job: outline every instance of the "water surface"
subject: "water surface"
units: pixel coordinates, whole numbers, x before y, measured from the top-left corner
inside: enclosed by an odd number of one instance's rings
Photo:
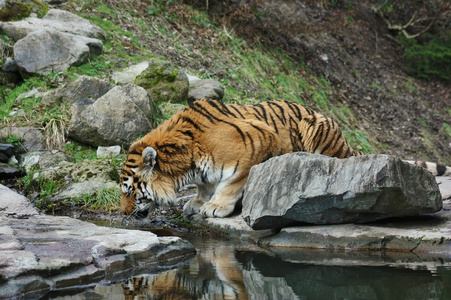
[[[378,253],[370,254],[359,254],[329,253],[321,251],[306,251],[279,249],[275,254],[260,248],[218,238],[198,237],[184,237],[193,243],[199,251],[197,256],[174,269],[165,271],[158,274],[146,273],[125,279],[121,282],[107,285],[101,285],[74,295],[53,295],[49,298],[60,299],[108,299],[264,299],[394,299],[451,299],[451,268],[439,261],[423,263],[420,257],[413,254],[399,254],[395,256],[382,255]]]

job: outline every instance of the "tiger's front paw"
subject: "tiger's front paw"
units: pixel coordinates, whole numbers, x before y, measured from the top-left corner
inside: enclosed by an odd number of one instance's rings
[[[185,204],[183,208],[183,212],[184,216],[188,218],[196,214],[199,214],[200,212],[200,208],[204,203],[201,201],[196,201],[196,199],[192,199],[185,203]]]
[[[234,205],[222,205],[212,202],[206,202],[200,209],[200,214],[204,217],[217,217],[221,218],[226,217],[232,214],[234,210]]]

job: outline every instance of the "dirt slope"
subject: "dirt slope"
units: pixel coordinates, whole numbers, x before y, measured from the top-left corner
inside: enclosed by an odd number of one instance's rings
[[[319,1],[263,0],[265,1],[244,1],[258,3],[254,5],[243,5],[243,1],[230,1],[226,5],[211,0],[209,11],[218,21],[233,27],[236,33],[251,42],[260,41],[269,46],[285,49],[295,61],[303,60],[317,75],[324,76],[331,82],[334,93],[332,101],[345,104],[354,112],[362,129],[366,130],[380,146],[378,151],[410,159],[425,159],[451,164],[451,137],[443,133],[441,129],[443,123],[451,124],[451,114],[450,83],[437,80],[422,81],[411,78],[404,70],[402,52],[396,39],[397,33],[389,31],[384,21],[373,12],[371,8],[375,1],[352,1],[352,6],[347,5],[342,1],[336,1],[342,5],[326,7],[305,2],[329,2]],[[203,8],[205,1],[184,1]]]

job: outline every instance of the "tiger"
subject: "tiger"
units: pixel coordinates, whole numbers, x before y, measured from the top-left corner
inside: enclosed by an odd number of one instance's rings
[[[272,157],[288,153],[301,151],[321,154],[341,159],[364,154],[352,148],[345,138],[336,122],[298,103],[280,100],[271,101],[250,105],[226,104],[219,101],[202,99],[194,102],[174,115],[162,124],[131,145],[122,168],[120,183],[121,193],[121,210],[126,214],[143,218],[156,206],[170,206],[176,204],[176,190],[188,184],[195,184],[197,188],[197,195],[183,206],[183,214],[188,217],[199,214],[203,217],[226,217],[231,215],[242,196],[244,186],[247,181],[251,167],[267,160]]]

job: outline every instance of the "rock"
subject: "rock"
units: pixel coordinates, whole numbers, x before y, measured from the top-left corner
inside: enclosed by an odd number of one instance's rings
[[[39,97],[41,93],[40,92],[37,88],[34,88],[29,91],[21,94],[16,97],[16,101],[19,102],[21,100],[26,98]]]
[[[145,134],[153,128],[154,120],[154,116],[158,116],[160,113],[147,92],[142,88],[129,84],[123,87],[116,86],[91,104],[81,109],[73,106],[69,109],[72,115],[70,124],[68,128],[68,136],[73,139],[89,145],[96,146],[129,145],[137,138]]]
[[[442,199],[445,200],[451,199],[451,177],[442,177],[440,176],[435,178],[439,186],[440,191],[442,195]]]
[[[1,153],[7,156],[8,158],[14,155],[15,153],[14,146],[11,144],[0,144],[0,153]]]
[[[1,163],[0,165],[0,180],[13,178],[20,177],[24,175],[22,171],[17,168],[13,167],[3,166]]]
[[[68,162],[63,156],[55,156],[50,152],[43,152],[39,153],[31,153],[26,156],[23,163],[25,169],[30,172],[31,166],[35,166],[36,170],[32,177],[39,178],[40,181],[48,181],[58,183],[64,182],[62,187],[57,189],[50,197],[52,201],[75,198],[85,195],[90,195],[102,189],[112,188],[117,189],[119,181],[119,173],[117,169],[113,167],[111,161],[107,159],[99,160],[87,160],[77,163]]]
[[[0,298],[17,298],[26,297],[41,298],[51,291],[86,288],[102,281],[129,276],[134,272],[139,270],[154,271],[163,266],[167,267],[180,262],[195,255],[195,249],[191,244],[176,237],[159,237],[149,231],[131,230],[103,227],[67,217],[60,217],[44,215],[39,215],[26,198],[18,195],[0,184],[0,191],[2,195],[0,199],[0,274]]]
[[[114,156],[119,155],[121,151],[121,147],[116,145],[117,146],[103,147],[98,147],[97,152],[97,157],[110,157]]]
[[[156,103],[171,102],[181,102],[187,100],[189,87],[189,83],[187,75],[177,68],[170,62],[156,59],[152,59],[149,61],[149,65],[135,80],[135,84],[144,88],[152,97]]]
[[[191,86],[193,82],[200,80],[202,79],[200,78],[199,77],[188,74],[185,75],[187,75],[190,86]]]
[[[9,157],[3,153],[0,152],[0,163],[7,163],[9,159]]]
[[[190,88],[188,98],[188,102],[194,102],[195,100],[199,100],[204,98],[206,99],[221,100],[224,96],[224,89],[221,83],[215,80],[211,79],[200,79],[202,80],[197,80],[190,82]]]
[[[9,137],[14,136],[20,139],[20,145],[15,147],[15,153],[23,153],[27,151],[31,152],[36,151],[41,151],[45,149],[45,145],[44,136],[42,130],[30,127],[5,127],[0,129],[0,139],[6,140]]]
[[[17,66],[17,63],[11,58],[6,58],[6,60],[3,64],[2,66],[2,70],[5,72],[18,72],[19,70]]]
[[[252,168],[244,190],[242,215],[253,229],[281,228],[303,222],[314,224],[334,224],[355,222],[362,223],[393,217],[417,216],[438,211],[442,208],[442,201],[439,189],[434,177],[422,168],[403,162],[398,158],[385,155],[368,155],[341,160],[320,155],[303,153],[294,153],[273,158]]]
[[[70,157],[63,152],[56,150],[50,151],[29,152],[22,156],[21,166],[24,167],[27,173],[30,172],[31,168],[35,167],[42,170],[49,171],[53,171],[54,168],[62,162],[72,162],[75,160]]]
[[[34,206],[29,202],[27,198],[18,194],[1,184],[0,185],[0,195],[1,193],[0,202],[0,215],[13,215],[17,217],[24,217],[38,214],[38,212]],[[2,234],[6,234],[3,231]],[[1,249],[5,248],[0,248]]]
[[[99,179],[90,180],[81,182],[72,182],[65,185],[52,196],[50,200],[55,201],[68,199],[72,199],[86,195],[91,195],[100,190],[105,189],[118,189],[118,182],[113,181],[109,180],[110,181],[106,181]]]
[[[18,41],[34,31],[45,29],[55,30],[66,33],[97,39],[105,40],[107,35],[105,31],[96,25],[85,19],[67,11],[56,9],[50,9],[42,19],[31,17],[21,21],[15,22],[8,22],[0,23],[0,27],[6,35],[15,41]]]
[[[125,84],[134,83],[135,80],[137,76],[141,74],[144,70],[148,68],[149,64],[148,60],[143,62],[139,63],[140,64],[133,65],[120,71],[117,71],[113,73],[111,79],[117,84]]]
[[[278,248],[283,247],[291,248],[324,249],[331,251],[342,251],[346,250],[361,251],[377,251],[419,253],[428,253],[438,255],[444,255],[449,259],[450,257],[449,252],[451,241],[450,217],[448,212],[446,218],[442,218],[446,214],[440,213],[434,217],[414,220],[410,219],[403,222],[394,222],[396,221],[368,225],[352,224],[342,224],[330,226],[325,225],[315,226],[300,226],[283,228],[277,235],[265,237],[259,240],[262,246]]]
[[[27,0],[2,0],[0,3],[0,21],[10,21],[19,20],[28,17],[32,13],[40,13],[47,9],[47,6],[39,1]]]
[[[94,103],[94,101],[104,95],[115,86],[107,81],[83,75],[72,82],[58,89],[53,90],[43,95],[41,103],[52,107],[57,105],[66,104],[66,106],[74,105],[84,107],[90,104]]]
[[[21,73],[30,74],[35,73],[46,75],[53,71],[62,72],[66,70],[72,65],[80,65],[85,63],[93,56],[101,54],[103,45],[100,40],[58,31],[51,29],[42,29],[30,33],[25,37],[16,42],[14,49],[15,59]]]

